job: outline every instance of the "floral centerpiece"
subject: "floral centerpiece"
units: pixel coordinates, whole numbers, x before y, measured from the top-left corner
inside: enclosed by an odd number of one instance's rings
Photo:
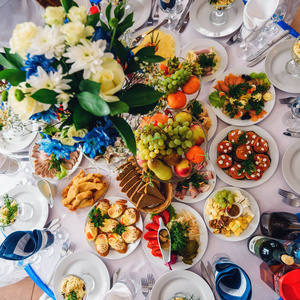
[[[155,55],[155,47],[149,47],[141,49],[134,55],[131,50],[120,40],[125,31],[133,25],[133,13],[124,16],[125,9],[123,3],[116,6],[113,12],[111,3],[107,6],[105,14],[107,19],[107,24],[100,20],[99,12],[88,15],[85,7],[79,7],[73,0],[61,0],[62,7],[47,7],[44,12],[45,26],[39,27],[30,21],[17,25],[13,32],[10,42],[11,48],[4,48],[5,56],[0,55],[0,64],[5,68],[0,73],[0,79],[6,79],[9,83],[8,89],[2,93],[2,101],[6,101],[24,123],[30,119],[41,120],[47,123],[59,123],[59,126],[47,126],[44,131],[45,142],[41,143],[41,149],[49,155],[56,151],[58,160],[68,157],[68,154],[81,144],[84,153],[93,158],[97,155],[102,154],[109,145],[113,145],[117,138],[121,136],[132,153],[136,153],[136,142],[131,128],[122,115],[126,113],[133,114],[145,113],[154,108],[161,97],[162,93],[145,84],[146,72],[150,65],[164,60],[164,58]]]

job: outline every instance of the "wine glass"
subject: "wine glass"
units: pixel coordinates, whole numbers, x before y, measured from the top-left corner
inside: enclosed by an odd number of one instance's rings
[[[291,53],[292,51],[292,59],[288,61],[285,68],[286,68],[287,73],[295,77],[300,77],[300,35],[295,41],[292,46]]]
[[[243,59],[247,59],[247,58],[252,52],[252,48],[250,44],[249,37],[254,33],[255,29],[255,25],[251,28],[252,27],[247,28],[244,22],[241,29],[241,36],[242,40],[238,47],[236,49],[236,55],[241,58]]]
[[[210,5],[213,10],[210,15],[210,22],[215,25],[222,25],[226,23],[227,23],[229,16],[228,18],[228,14],[226,10],[230,9],[235,3],[236,0],[228,0],[224,1],[216,0],[208,0],[208,1]],[[223,3],[227,3],[228,4],[223,4]]]
[[[268,33],[271,35],[276,35],[279,31],[278,21],[282,21],[285,16],[287,12],[287,6],[284,4],[280,4],[276,9],[274,14],[271,19],[272,20],[272,24],[271,25],[268,29]]]
[[[286,112],[283,116],[282,120],[284,125],[285,125],[291,128],[300,128],[300,97],[298,97],[298,99],[293,102],[291,106],[291,111]]]
[[[175,12],[177,13],[175,14],[179,14],[183,11],[183,7],[182,0],[178,0],[177,3],[177,7]]]
[[[172,14],[173,13],[175,12],[178,4],[178,0],[168,0],[170,1],[162,0],[158,0],[159,2],[159,6],[162,11],[166,13],[168,13],[168,22],[164,25],[163,26],[170,30],[173,30],[175,27],[177,23],[177,18],[173,17]]]

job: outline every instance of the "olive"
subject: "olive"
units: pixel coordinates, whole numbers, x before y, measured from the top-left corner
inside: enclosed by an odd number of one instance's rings
[[[241,119],[243,120],[247,120],[251,118],[250,114],[251,113],[247,112],[243,115],[242,115]]]

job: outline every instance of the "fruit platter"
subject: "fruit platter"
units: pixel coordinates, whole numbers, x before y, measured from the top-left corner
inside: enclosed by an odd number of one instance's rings
[[[214,111],[219,118],[228,124],[240,126],[246,126],[255,124],[263,120],[270,113],[274,106],[275,102],[275,90],[265,73],[255,71],[249,68],[238,68],[228,70],[215,80],[210,91],[209,98],[210,103]]]

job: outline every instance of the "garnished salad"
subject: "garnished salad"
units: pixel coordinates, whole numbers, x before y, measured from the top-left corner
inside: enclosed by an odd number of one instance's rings
[[[0,222],[3,228],[6,226],[10,225],[15,222],[15,221],[17,217],[18,204],[17,203],[14,199],[8,196],[8,194],[5,194],[1,201],[0,218]]]
[[[231,73],[222,80],[218,80],[216,85],[213,87],[217,90],[209,94],[209,100],[211,105],[222,110],[224,114],[231,118],[246,120],[249,119],[254,122],[264,117],[264,115],[268,113],[264,110],[265,103],[273,99],[273,95],[269,91],[271,83],[265,73],[257,73],[253,72],[249,75],[234,75]]]

